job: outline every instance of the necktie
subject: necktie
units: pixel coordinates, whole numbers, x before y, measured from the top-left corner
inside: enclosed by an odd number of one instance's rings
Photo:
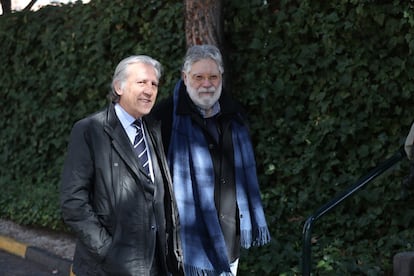
[[[142,126],[141,120],[137,119],[133,124],[137,131],[136,134],[134,142],[134,148],[143,167],[147,174],[148,176],[149,174],[149,161],[146,147],[143,135]]]

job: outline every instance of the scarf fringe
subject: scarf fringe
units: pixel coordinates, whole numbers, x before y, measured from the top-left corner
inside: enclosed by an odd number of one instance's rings
[[[246,249],[248,249],[252,246],[262,246],[270,242],[271,238],[270,233],[267,227],[260,227],[257,234],[253,241],[252,232],[253,231],[247,230],[242,230],[241,233],[241,246]]]

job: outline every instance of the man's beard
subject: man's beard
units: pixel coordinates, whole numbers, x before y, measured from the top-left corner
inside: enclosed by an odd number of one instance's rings
[[[218,100],[220,97],[222,90],[222,84],[220,84],[216,89],[214,86],[207,88],[202,87],[198,89],[195,89],[189,85],[187,87],[187,91],[189,96],[195,105],[202,109],[207,110],[211,108]],[[211,95],[213,96],[208,95],[200,96],[200,93],[204,93],[202,92],[206,92],[215,93]]]

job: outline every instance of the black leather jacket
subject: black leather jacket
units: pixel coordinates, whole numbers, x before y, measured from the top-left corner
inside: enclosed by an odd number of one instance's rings
[[[70,136],[67,156],[64,165],[61,181],[61,207],[64,220],[74,231],[78,238],[74,259],[73,269],[76,275],[149,275],[156,245],[160,254],[160,275],[165,275],[168,266],[173,275],[183,275],[181,250],[178,235],[178,214],[172,192],[172,183],[162,145],[159,123],[145,118],[143,120],[147,135],[154,168],[154,182],[145,174],[135,155],[130,142],[116,115],[113,103],[108,108],[75,123]]]

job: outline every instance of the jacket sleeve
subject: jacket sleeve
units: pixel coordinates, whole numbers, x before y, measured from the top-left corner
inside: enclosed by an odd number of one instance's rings
[[[112,238],[100,222],[92,204],[94,184],[94,154],[90,138],[88,134],[86,119],[76,123],[71,132],[66,159],[65,160],[61,178],[60,197],[60,201],[63,219],[74,231],[78,238],[98,260],[104,258],[111,243]]]

